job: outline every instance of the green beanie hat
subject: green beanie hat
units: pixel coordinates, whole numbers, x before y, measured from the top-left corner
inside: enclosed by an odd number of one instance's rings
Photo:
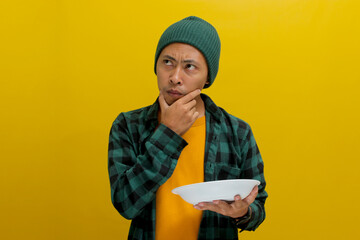
[[[218,34],[216,30],[211,24],[200,18],[194,16],[190,16],[175,23],[168,27],[162,35],[158,43],[155,56],[155,65],[154,69],[156,75],[156,67],[157,61],[162,50],[168,45],[172,43],[185,43],[190,45],[198,49],[204,56],[206,60],[208,68],[208,78],[209,84],[206,84],[204,88],[207,88],[213,83],[218,71],[220,54],[220,40]]]

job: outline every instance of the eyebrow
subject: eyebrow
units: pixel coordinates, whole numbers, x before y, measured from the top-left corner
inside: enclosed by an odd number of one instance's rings
[[[198,62],[192,59],[186,59],[181,62],[186,63],[191,63],[198,64]],[[168,58],[169,59],[177,62],[177,60],[171,56],[169,55],[164,55],[163,59],[164,58]]]
[[[176,59],[169,55],[166,55],[162,58],[167,58],[171,60],[176,61]]]

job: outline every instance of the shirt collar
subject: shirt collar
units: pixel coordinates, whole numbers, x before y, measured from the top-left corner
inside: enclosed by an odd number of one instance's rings
[[[201,94],[201,97],[204,102],[205,107],[206,111],[207,111],[218,121],[220,121],[221,120],[222,112],[220,108],[214,103],[210,97],[205,94]]]
[[[155,102],[150,106],[148,113],[146,117],[147,119],[145,120],[150,121],[156,121],[158,120],[158,116],[159,106],[158,97]]]

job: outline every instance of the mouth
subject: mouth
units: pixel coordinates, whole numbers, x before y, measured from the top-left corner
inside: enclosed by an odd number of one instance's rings
[[[176,90],[172,89],[170,90],[168,90],[167,93],[172,96],[176,97],[180,97],[184,95],[180,92]]]

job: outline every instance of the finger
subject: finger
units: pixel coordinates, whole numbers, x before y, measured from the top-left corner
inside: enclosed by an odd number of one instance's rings
[[[234,198],[234,201],[232,205],[234,208],[239,209],[244,207],[244,203],[240,195],[236,195]]]
[[[180,102],[184,104],[187,103],[192,100],[199,95],[200,95],[201,91],[200,89],[197,89],[187,94],[183,97],[178,100]]]
[[[195,122],[197,119],[199,115],[199,113],[196,109],[195,107],[193,108],[192,108],[188,114],[189,114],[189,117],[191,117],[191,121]]]
[[[246,198],[245,197],[243,201],[247,203],[249,205],[253,202],[254,202],[255,199],[258,193],[258,186],[256,185],[248,196]]]
[[[195,99],[192,100],[185,104],[185,107],[189,110],[193,109],[196,105],[196,103],[197,103]]]
[[[160,108],[164,110],[168,108],[169,106],[166,101],[162,93],[160,92],[159,96],[159,100]]]
[[[189,109],[189,113],[188,111],[189,116],[195,116],[193,115],[197,112],[196,107],[191,108],[193,109]]]
[[[196,111],[193,116],[194,122],[197,118],[198,120],[198,118],[200,114],[200,113]]]
[[[201,202],[196,204],[193,206],[193,207],[199,210],[207,210],[204,208],[208,207],[205,205],[208,203]]]
[[[207,210],[215,212],[223,215],[227,215],[227,216],[231,214],[232,209],[229,204],[228,204],[224,201],[216,200],[211,203],[200,203],[194,206],[196,209],[201,210]]]
[[[213,203],[205,202],[201,202],[194,206],[196,209],[203,210],[208,210],[216,212],[219,211],[219,207]]]
[[[233,207],[229,204],[224,201],[219,200],[215,200],[217,201],[214,201],[214,205],[215,204],[219,207],[220,211],[219,213],[221,213],[223,215],[230,215],[233,210]]]

